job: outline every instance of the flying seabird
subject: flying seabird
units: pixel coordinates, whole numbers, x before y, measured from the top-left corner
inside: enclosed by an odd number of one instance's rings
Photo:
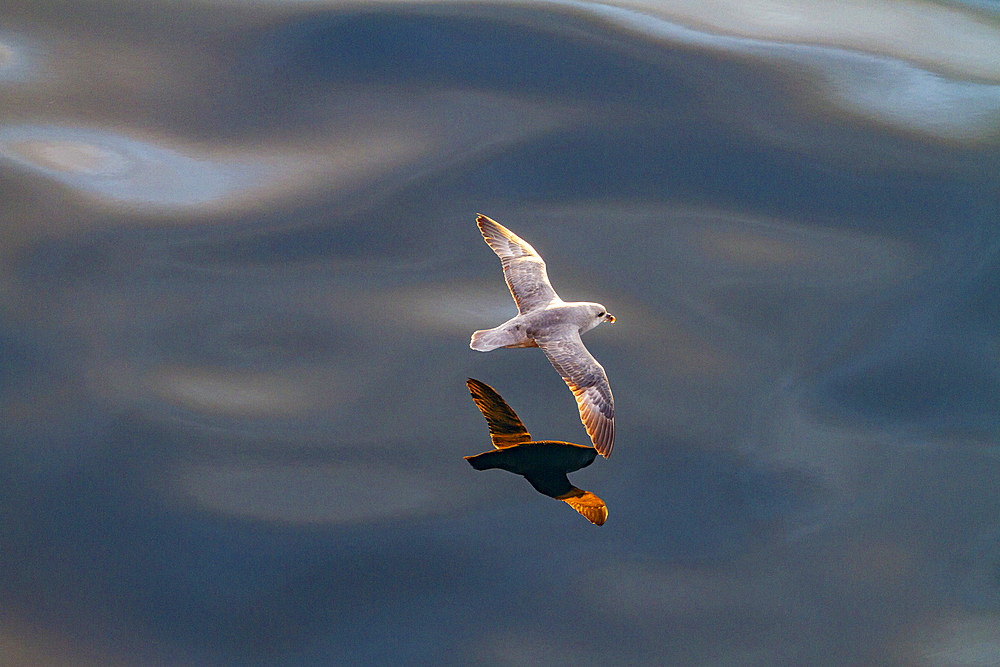
[[[614,402],[607,376],[603,368],[584,346],[580,335],[603,322],[614,322],[615,318],[603,305],[591,302],[564,302],[556,293],[549,282],[544,261],[531,245],[500,224],[483,215],[478,215],[477,224],[486,242],[500,258],[505,278],[518,309],[518,315],[493,329],[474,331],[469,347],[484,352],[501,347],[540,347],[574,394],[583,424],[597,451],[607,459],[614,443]]]

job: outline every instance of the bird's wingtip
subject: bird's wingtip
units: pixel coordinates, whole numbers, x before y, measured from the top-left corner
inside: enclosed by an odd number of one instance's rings
[[[600,435],[594,443],[594,447],[603,458],[609,459],[614,445],[613,422],[612,423],[612,432],[609,438],[606,433]]]
[[[609,459],[615,440],[614,418],[612,416],[610,420],[600,420],[595,423],[586,418],[581,413],[581,418],[591,439],[593,446],[604,459]]]

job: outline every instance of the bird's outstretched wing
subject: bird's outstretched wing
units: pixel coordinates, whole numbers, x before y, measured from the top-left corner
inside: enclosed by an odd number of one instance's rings
[[[598,453],[608,459],[614,443],[614,402],[609,382],[603,368],[585,347],[576,328],[572,326],[562,326],[535,337],[535,341],[572,391],[577,401],[581,419]]]
[[[486,384],[469,377],[467,384],[473,399],[476,405],[482,413],[487,422],[493,444],[498,449],[508,448],[530,441],[530,435],[516,414],[495,390]]]
[[[477,224],[486,242],[499,257],[503,268],[505,279],[520,313],[526,313],[541,307],[559,298],[549,282],[544,261],[531,245],[500,224],[483,215],[478,215]]]
[[[600,526],[604,524],[608,516],[608,511],[605,502],[594,494],[575,487],[574,486],[570,492],[557,498],[565,502],[595,525]]]

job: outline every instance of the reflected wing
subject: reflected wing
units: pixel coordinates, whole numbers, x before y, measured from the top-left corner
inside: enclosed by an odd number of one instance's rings
[[[515,413],[496,391],[486,384],[471,378],[466,382],[475,403],[486,419],[494,446],[499,449],[511,447],[530,441],[530,435]]]
[[[603,368],[585,347],[577,330],[571,326],[561,328],[542,337],[536,336],[535,340],[572,391],[577,401],[581,419],[597,451],[606,458],[610,455],[614,442],[614,402],[608,379]]]
[[[532,247],[532,246],[498,223],[483,215],[478,215],[477,224],[486,242],[499,257],[501,261],[506,282],[521,314],[541,307],[558,298],[548,279],[544,261]]]
[[[594,524],[600,526],[604,524],[608,515],[608,511],[605,502],[592,493],[573,487],[572,491],[558,498],[570,505],[574,509]]]

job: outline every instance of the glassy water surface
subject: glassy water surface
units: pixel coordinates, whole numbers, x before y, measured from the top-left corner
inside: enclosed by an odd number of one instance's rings
[[[990,3],[740,3],[542,2],[513,4],[171,3],[15,3],[0,10],[0,409],[0,655],[10,664],[328,664],[333,662],[787,664],[988,664],[1000,651],[1000,179],[1000,20]],[[601,301],[618,319],[583,338],[612,379],[618,419],[615,451],[569,478],[607,503],[607,522],[599,528],[501,470],[476,472],[462,458],[491,449],[489,432],[465,385],[470,376],[495,387],[538,439],[587,443],[572,396],[539,350],[471,351],[468,336],[515,314],[499,265],[474,224],[480,211],[511,228],[538,249],[562,298]]]

